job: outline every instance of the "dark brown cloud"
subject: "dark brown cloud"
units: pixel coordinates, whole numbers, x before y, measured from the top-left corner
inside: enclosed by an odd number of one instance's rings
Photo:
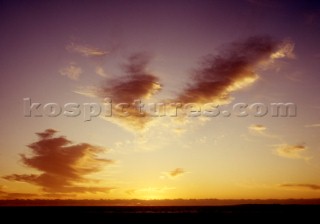
[[[124,67],[124,69],[127,74],[123,76],[107,81],[103,87],[100,94],[102,98],[111,98],[114,103],[133,103],[134,100],[147,98],[152,95],[160,89],[159,79],[154,75],[147,71],[147,67],[150,61],[150,56],[145,53],[140,53],[129,57],[128,62]]]
[[[5,193],[2,197],[2,199],[8,200],[23,199],[37,199],[42,197],[38,194],[26,193],[7,193],[9,192]]]
[[[110,188],[92,186],[88,186],[87,184],[94,181],[85,176],[102,170],[107,165],[108,165],[114,162],[108,159],[98,157],[98,154],[105,152],[102,148],[85,143],[74,144],[64,136],[56,137],[55,135],[56,131],[52,129],[48,129],[43,132],[37,133],[39,140],[27,146],[31,149],[31,156],[27,156],[26,154],[21,154],[21,162],[28,167],[41,172],[41,174],[14,174],[3,177],[4,179],[12,181],[18,181],[25,182],[41,186],[44,191],[49,192],[59,192],[63,193],[82,192],[106,192],[110,190]]]
[[[130,58],[129,56],[128,62],[124,66],[125,75],[112,79],[107,79],[105,84],[97,94],[102,98],[107,98],[111,99],[113,104],[126,103],[129,107],[124,109],[130,116],[123,116],[123,111],[119,109],[113,107],[113,117],[119,121],[123,124],[135,129],[144,129],[146,124],[151,120],[147,113],[143,111],[140,114],[140,110],[136,108],[135,104],[133,104],[135,100],[140,100],[147,99],[152,96],[161,89],[161,86],[158,78],[153,74],[146,69],[150,61],[150,55],[143,53],[133,54]]]
[[[254,70],[256,66],[273,58],[285,57],[292,53],[293,47],[292,43],[278,42],[268,36],[255,36],[242,41],[232,43],[228,46],[221,50],[219,54],[214,56],[211,55],[206,57],[200,67],[195,73],[192,78],[192,82],[186,87],[176,100],[183,103],[187,103],[191,102],[195,103],[220,102],[226,102],[229,98],[229,94],[234,91],[242,88],[254,82],[258,77]]]
[[[171,103],[197,103],[202,104],[209,103],[224,104],[230,102],[230,93],[245,87],[257,80],[258,76],[255,72],[258,65],[262,64],[266,65],[275,59],[284,57],[293,58],[293,52],[294,44],[288,40],[280,42],[268,36],[255,36],[247,39],[229,44],[225,47],[215,56],[211,55],[206,57],[203,61],[200,67],[191,78],[189,85],[178,96],[171,100],[164,101],[167,105],[166,112],[170,112],[176,110],[174,105],[172,109]],[[161,89],[160,79],[147,69],[150,61],[150,56],[145,53],[139,53],[131,56],[123,67],[125,75],[114,78],[106,78],[104,83],[100,88],[94,87],[81,89],[76,92],[88,96],[96,96],[102,99],[108,98],[112,100],[113,105],[124,103],[129,107],[118,109],[113,107],[113,117],[106,120],[114,121],[119,124],[132,130],[145,129],[146,125],[152,120],[152,116],[142,109],[142,114],[136,107],[132,105],[135,100],[143,100],[152,96]],[[123,116],[123,111],[126,111],[129,116]]]
[[[320,190],[320,185],[314,184],[282,184],[281,187],[294,188],[302,188],[312,190]]]

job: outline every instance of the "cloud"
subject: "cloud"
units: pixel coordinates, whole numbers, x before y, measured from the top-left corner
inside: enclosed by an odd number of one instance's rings
[[[80,76],[83,72],[81,68],[74,63],[70,63],[67,67],[64,68],[59,71],[61,75],[66,76],[72,80],[78,80]]]
[[[102,77],[106,77],[107,75],[104,69],[102,68],[104,67],[99,66],[98,65],[95,69],[96,74]]]
[[[75,90],[73,92],[87,97],[91,97],[93,98],[97,97],[98,94],[100,90],[98,87],[94,86],[81,86],[79,87]]]
[[[26,193],[11,193],[7,192],[6,194],[2,196],[3,199],[8,200],[25,199],[37,199],[42,197],[38,194]]]
[[[5,193],[7,192],[3,189],[6,188],[2,185],[0,185],[0,196],[7,194]]]
[[[249,126],[249,130],[260,133],[263,132],[267,129],[264,125],[258,124],[253,124]]]
[[[39,196],[38,194],[28,193],[14,193],[7,191],[7,187],[0,185],[0,200],[6,200],[23,199],[32,199],[39,198]]]
[[[294,59],[296,57],[293,51],[294,51],[295,44],[289,39],[287,39],[283,41],[279,44],[278,50],[271,54],[271,59],[285,58]]]
[[[248,127],[250,134],[257,136],[269,138],[278,139],[279,141],[283,141],[282,137],[281,136],[269,133],[269,131],[267,131],[267,127],[261,124],[253,124]]]
[[[178,110],[175,103],[194,103],[203,104],[207,103],[224,104],[228,103],[231,99],[230,94],[251,84],[257,80],[258,76],[254,71],[261,65],[266,65],[279,58],[288,57],[292,57],[293,53],[294,44],[288,40],[282,41],[277,41],[268,36],[255,36],[244,40],[232,43],[221,49],[218,55],[205,57],[200,67],[191,78],[190,82],[182,92],[172,99],[162,101],[166,106],[166,114],[170,114],[174,113]],[[112,117],[101,117],[104,119],[115,123],[130,130],[146,130],[154,119],[152,115],[144,109],[133,103],[137,100],[146,100],[154,96],[158,91],[162,90],[162,86],[158,77],[147,69],[151,58],[147,53],[137,53],[128,58],[128,62],[123,67],[125,74],[121,76],[110,78],[106,77],[100,87],[79,89],[75,92],[88,96],[94,96],[103,99],[108,98],[112,100],[112,104],[116,105],[120,103],[125,104],[118,108],[113,107],[112,113]],[[174,118],[177,121],[184,119],[186,114],[182,111],[180,115]],[[104,75],[104,72],[100,71],[100,75]]]
[[[226,103],[230,101],[230,93],[243,88],[251,84],[257,80],[258,76],[255,72],[256,67],[261,64],[271,61],[277,58],[288,57],[292,55],[293,45],[287,41],[281,42],[275,40],[268,36],[254,36],[242,41],[232,43],[228,46],[221,50],[219,54],[214,56],[211,55],[206,57],[200,67],[195,73],[192,78],[192,81],[177,98],[175,101],[185,103],[206,103],[211,102],[222,103]]]
[[[26,154],[21,154],[21,160],[24,165],[42,173],[39,174],[14,174],[2,177],[5,179],[11,181],[16,181],[25,182],[40,186],[44,192],[63,193],[78,193],[89,192],[93,193],[98,192],[108,192],[111,188],[87,185],[88,184],[95,181],[88,178],[87,175],[101,171],[106,165],[113,163],[112,160],[99,157],[99,155],[105,151],[102,148],[85,143],[74,144],[64,136],[56,137],[56,131],[52,129],[48,129],[43,132],[37,133],[39,140],[27,146],[31,149],[31,156],[27,156]]]
[[[320,190],[320,185],[314,184],[283,184],[279,186],[282,186],[280,187],[293,188],[314,190]]]
[[[132,195],[134,195],[136,191],[135,189],[128,189],[130,190],[126,190],[125,193],[131,196]]]
[[[306,157],[302,155],[307,149],[308,148],[304,145],[295,145],[281,144],[276,147],[276,154],[282,157],[293,159],[307,159]]]
[[[102,57],[106,56],[109,52],[87,45],[81,45],[73,43],[72,43],[66,47],[67,50],[72,53],[77,53],[85,57]]]
[[[187,131],[186,128],[176,127],[178,128],[175,128],[174,127],[173,132],[179,136],[180,136],[186,132]]]
[[[186,173],[186,171],[182,168],[177,168],[175,169],[170,171],[166,173],[169,177],[174,178],[182,175]]]
[[[151,117],[143,110],[137,109],[137,105],[135,103],[136,100],[141,100],[149,98],[161,90],[161,85],[157,77],[147,70],[147,66],[150,61],[150,55],[143,53],[133,54],[130,58],[129,56],[128,63],[124,67],[126,75],[111,79],[107,79],[105,83],[97,94],[102,99],[108,98],[112,99],[112,104],[117,104],[122,103],[129,106],[125,108],[117,108],[113,107],[113,120],[115,119],[132,128],[141,130],[145,128],[146,124],[151,121]],[[124,116],[124,110],[129,116]]]
[[[128,62],[124,67],[124,69],[127,74],[124,76],[118,77],[114,79],[108,80],[105,84],[102,89],[101,97],[104,98],[108,97],[112,99],[116,103],[132,103],[138,99],[144,99],[150,97],[160,90],[161,86],[158,78],[154,75],[147,71],[147,66],[150,61],[150,55],[143,53],[133,54],[129,59]]]
[[[308,125],[305,125],[306,128],[316,128],[320,127],[320,124],[312,124]]]

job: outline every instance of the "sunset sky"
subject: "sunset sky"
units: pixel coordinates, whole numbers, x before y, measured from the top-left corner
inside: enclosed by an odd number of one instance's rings
[[[320,87],[320,3],[315,1],[248,0],[228,1],[194,0],[158,1],[128,0],[106,1],[0,1],[0,96],[2,104],[0,122],[0,199],[202,199],[207,198],[230,199],[251,199],[320,198]],[[232,110],[239,103],[264,105],[269,111],[263,116],[255,116],[254,106],[247,116],[239,116],[239,109]],[[164,114],[153,114],[145,105],[140,113],[132,104],[136,99],[146,104],[159,103],[165,106]],[[273,116],[271,103],[291,103],[293,112],[287,116]],[[69,116],[72,109],[70,103],[79,104],[79,116]],[[207,117],[203,110],[219,109],[221,114]],[[31,103],[40,103],[39,109],[29,109]],[[116,107],[120,103],[131,104],[130,108]],[[98,116],[96,104],[102,107],[102,113]],[[58,104],[62,114],[55,114]],[[112,110],[104,111],[112,103]],[[109,111],[113,116],[105,116]]]

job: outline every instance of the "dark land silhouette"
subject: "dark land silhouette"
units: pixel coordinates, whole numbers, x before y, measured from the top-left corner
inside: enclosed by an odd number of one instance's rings
[[[123,199],[105,200],[66,200],[54,199],[50,200],[34,199],[16,199],[12,200],[0,200],[0,206],[219,206],[242,205],[305,205],[320,205],[320,199],[239,199],[177,199],[155,200],[141,200],[137,199],[127,200]]]
[[[193,199],[187,200],[177,199],[179,200],[74,200],[4,200],[0,201],[0,214],[3,219],[12,222],[45,223],[49,221],[51,223],[60,223],[80,221],[82,223],[121,223],[126,222],[133,223],[140,222],[156,223],[160,222],[193,223],[214,223],[222,221],[220,220],[238,222],[242,221],[259,223],[268,221],[270,223],[280,219],[297,221],[301,220],[305,223],[317,219],[320,212],[320,199],[298,199],[276,200],[228,200],[206,199],[197,200]]]

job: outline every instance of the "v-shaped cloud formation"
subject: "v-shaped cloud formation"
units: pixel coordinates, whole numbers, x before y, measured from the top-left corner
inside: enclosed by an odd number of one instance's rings
[[[294,44],[289,41],[277,41],[268,36],[254,36],[243,40],[234,42],[227,45],[215,55],[210,55],[206,57],[191,79],[189,83],[180,94],[170,100],[164,99],[165,102],[170,102],[186,104],[191,103],[206,104],[204,103],[226,104],[230,102],[230,94],[235,91],[239,90],[255,82],[258,78],[256,71],[257,67],[262,64],[266,65],[279,58],[293,58],[293,54]],[[92,93],[92,87],[88,94],[82,91],[82,94],[86,95],[90,94],[103,99],[106,97],[112,99],[113,103],[124,103],[131,104],[136,100],[141,100],[152,96],[158,91],[162,90],[159,78],[146,69],[151,59],[147,54],[140,53],[131,56],[124,68],[126,75],[113,78],[106,78],[102,86],[98,87]],[[136,109],[131,107],[129,112],[130,116],[120,118],[121,122],[125,123],[134,128],[134,130],[143,129],[152,118],[145,110],[142,116]],[[114,110],[114,115],[120,114],[118,110]]]

